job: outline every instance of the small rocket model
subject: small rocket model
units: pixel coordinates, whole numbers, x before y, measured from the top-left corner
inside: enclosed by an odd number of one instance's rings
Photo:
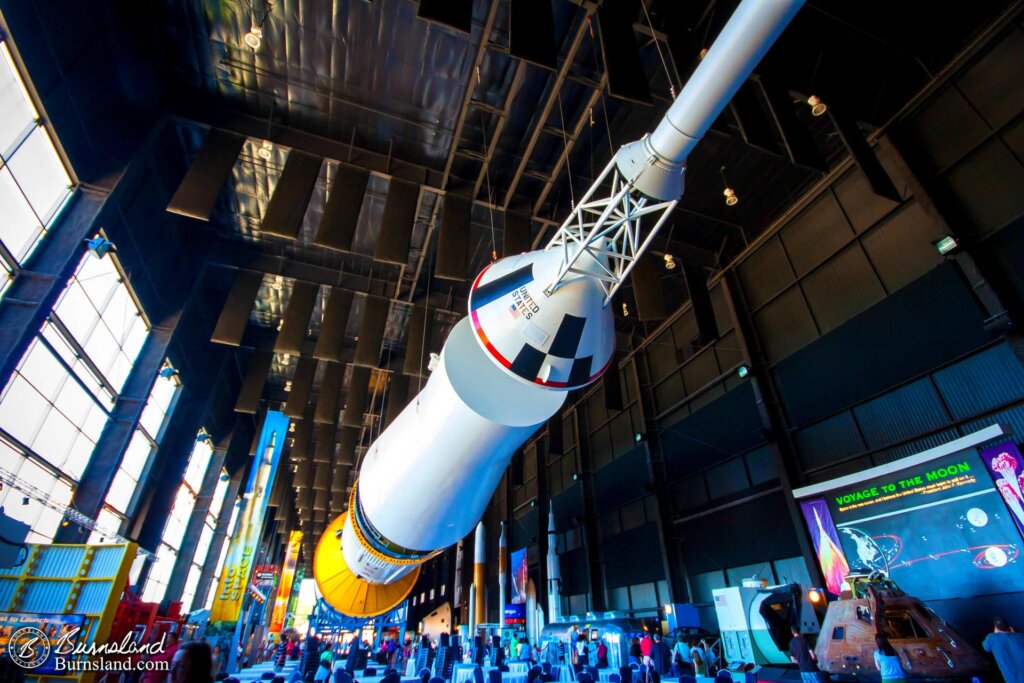
[[[547,571],[548,623],[556,623],[561,621],[561,600],[560,596],[561,586],[560,566],[557,551],[557,540],[553,504],[549,510],[548,530]]]
[[[486,556],[485,533],[484,525],[481,520],[476,528],[474,547],[474,566],[473,583],[475,591],[475,619],[474,628],[480,623],[484,623],[486,619],[485,567]]]
[[[504,625],[504,614],[506,601],[507,579],[507,543],[506,538],[505,523],[501,521],[501,530],[499,540],[498,555],[498,583],[499,587],[498,598],[499,604],[498,621],[499,625]]]

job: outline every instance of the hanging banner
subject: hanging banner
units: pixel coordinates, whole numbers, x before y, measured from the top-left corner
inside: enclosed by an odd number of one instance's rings
[[[281,577],[271,617],[270,628],[270,633],[282,633],[289,601],[291,596],[293,581],[295,576],[297,560],[303,535],[301,531],[291,531],[289,541],[281,573]]]
[[[232,623],[238,621],[246,591],[249,585],[256,555],[262,533],[268,500],[287,432],[289,421],[281,412],[267,411],[256,450],[258,460],[253,465],[244,495],[244,505],[236,532],[231,541],[210,615],[210,623],[227,622]]]
[[[527,549],[524,548],[511,553],[512,577],[512,604],[525,604],[527,597],[527,586],[529,578],[528,570]]]
[[[1013,519],[1022,535],[1024,535],[1024,457],[1014,442],[1008,441],[981,451],[981,457],[993,479],[1011,514]]]

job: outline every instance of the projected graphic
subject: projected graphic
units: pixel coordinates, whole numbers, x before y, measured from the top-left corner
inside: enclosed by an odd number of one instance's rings
[[[841,549],[837,531],[826,503],[821,499],[801,501],[801,508],[810,532],[815,549],[826,583],[827,590],[834,595],[840,595],[842,582],[849,571],[849,565]]]
[[[915,466],[852,482],[847,478],[823,494],[823,499],[800,502],[830,591],[837,575],[845,572],[843,565],[887,572],[905,591],[924,600],[1002,593],[1008,584],[1024,584],[1024,562],[1020,560],[1021,537],[1016,528],[1012,505],[1008,510],[1004,494],[994,487],[981,457],[972,450],[940,458]],[[837,539],[842,553],[833,548]]]

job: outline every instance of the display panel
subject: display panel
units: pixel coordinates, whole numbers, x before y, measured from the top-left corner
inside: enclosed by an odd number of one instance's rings
[[[974,596],[1006,592],[1009,586],[1024,585],[1024,566],[1020,559],[1021,538],[1012,515],[978,452],[970,449],[915,463],[905,468],[882,467],[864,472],[864,478],[847,477],[810,488],[819,496],[800,501],[830,591],[836,592],[835,580],[846,568],[885,571],[903,590],[924,600]]]

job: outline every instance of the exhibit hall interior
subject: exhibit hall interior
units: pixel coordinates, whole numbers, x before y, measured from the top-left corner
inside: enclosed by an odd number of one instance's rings
[[[0,0],[0,681],[441,683],[1024,682],[1024,49],[1024,1],[983,0],[940,7],[924,2],[776,0]]]

